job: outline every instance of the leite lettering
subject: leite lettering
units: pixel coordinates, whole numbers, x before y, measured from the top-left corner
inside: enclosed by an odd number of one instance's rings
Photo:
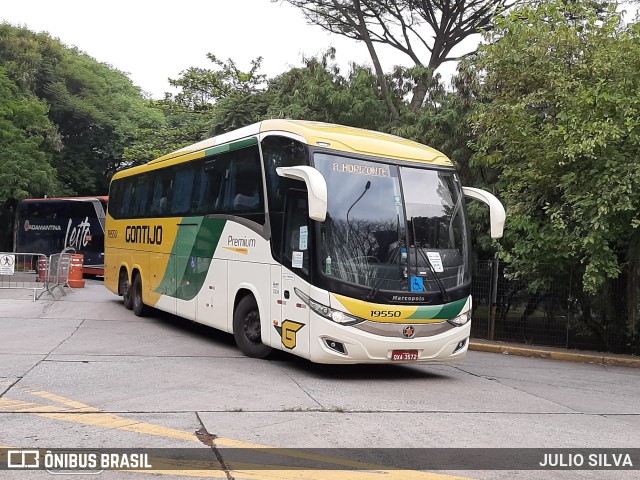
[[[91,237],[90,234],[90,224],[87,217],[76,226],[72,228],[72,219],[69,220],[65,236],[65,247],[71,247],[78,251],[79,251],[86,247]]]
[[[127,226],[125,230],[125,242],[130,243],[134,243],[154,245],[161,245],[163,238],[163,231],[162,226],[154,226],[145,225],[141,226]]]

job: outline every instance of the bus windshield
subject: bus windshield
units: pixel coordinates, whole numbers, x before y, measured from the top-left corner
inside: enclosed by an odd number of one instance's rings
[[[314,166],[326,177],[328,192],[328,211],[326,220],[321,226],[320,238],[321,272],[333,278],[373,289],[407,292],[442,292],[469,282],[469,236],[461,188],[454,171],[400,166],[321,153],[315,153]]]

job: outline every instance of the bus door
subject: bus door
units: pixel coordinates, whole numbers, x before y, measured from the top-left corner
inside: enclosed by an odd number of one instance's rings
[[[310,316],[308,307],[295,292],[298,290],[309,296],[309,280],[311,263],[310,252],[310,241],[311,228],[308,212],[307,192],[300,190],[290,190],[287,194],[285,202],[285,212],[283,236],[282,268],[281,281],[282,299],[281,322],[278,330],[282,350],[291,350],[304,357],[309,357],[309,329],[308,324]]]

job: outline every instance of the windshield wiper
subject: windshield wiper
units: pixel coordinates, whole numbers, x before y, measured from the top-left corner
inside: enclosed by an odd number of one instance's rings
[[[387,260],[382,266],[385,267],[389,265],[397,259],[399,253],[402,254],[403,243],[400,232],[400,217],[398,213],[397,218],[397,248],[391,256]],[[375,296],[379,290],[382,284],[387,278],[389,271],[390,270],[385,268],[385,271],[383,276],[377,279],[376,283],[374,285],[369,291],[365,297],[368,300],[372,300]],[[399,258],[402,259],[402,256]]]
[[[420,253],[423,259],[429,268],[432,274],[441,293],[442,298],[443,302],[448,303],[450,302],[450,298],[429,258],[422,250],[418,245],[415,228],[414,217],[410,218],[411,223],[413,238],[414,247],[416,251]],[[417,270],[417,256],[416,259],[416,273],[418,273]],[[410,254],[410,247],[409,252]]]
[[[387,278],[388,274],[390,270],[385,268],[384,275],[378,279],[374,286],[368,292],[365,297],[366,300],[372,300],[375,296],[379,290],[382,284]],[[388,259],[383,265],[383,268],[391,264],[397,259],[398,255],[402,250],[402,245],[399,241],[398,247],[392,255]]]

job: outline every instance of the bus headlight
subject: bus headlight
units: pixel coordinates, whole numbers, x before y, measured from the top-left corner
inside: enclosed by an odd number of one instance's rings
[[[471,319],[471,312],[470,310],[453,318],[448,320],[448,322],[455,326],[462,326],[469,322]]]
[[[315,301],[295,287],[294,289],[295,294],[302,299],[306,305],[308,305],[310,309],[319,315],[341,325],[349,326],[364,322],[365,320],[328,307]]]

